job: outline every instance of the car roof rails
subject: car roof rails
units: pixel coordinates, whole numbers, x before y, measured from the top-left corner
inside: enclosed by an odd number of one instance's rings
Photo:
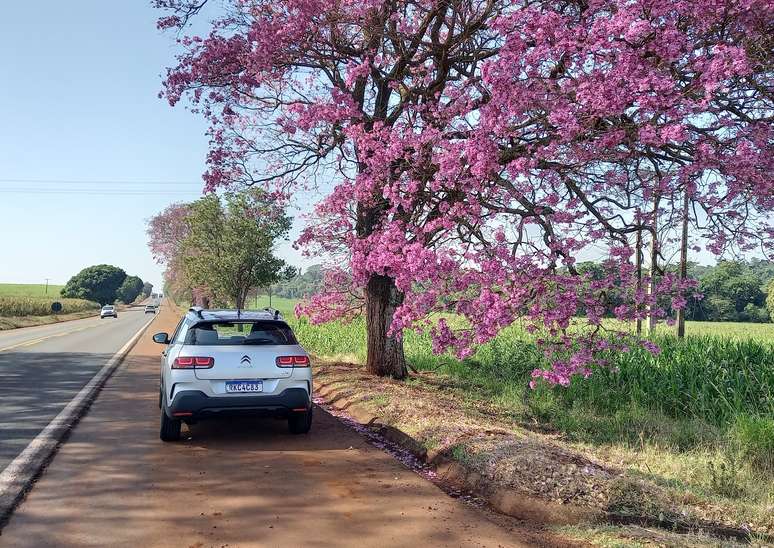
[[[201,307],[195,306],[193,306],[189,308],[189,312],[193,312],[197,314],[197,315],[200,319],[204,319],[203,316],[202,311],[205,310]]]
[[[274,320],[276,320],[283,319],[279,310],[268,307],[267,307],[263,309],[265,310],[264,311],[271,313],[273,313]]]

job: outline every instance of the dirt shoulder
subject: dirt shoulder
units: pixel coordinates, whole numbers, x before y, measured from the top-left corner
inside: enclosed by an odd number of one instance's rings
[[[465,400],[464,395],[446,383],[443,377],[424,372],[405,383],[366,375],[361,367],[349,364],[327,363],[316,368],[317,393],[328,404],[406,448],[434,468],[442,485],[449,489],[467,492],[482,498],[496,511],[535,524],[543,524],[556,530],[571,531],[579,538],[606,543],[612,538],[617,542],[633,539],[634,544],[675,545],[706,545],[728,540],[748,541],[749,524],[737,523],[725,516],[721,508],[712,508],[700,501],[678,496],[672,491],[631,473],[622,466],[607,462],[562,442],[559,436],[543,434],[525,429],[495,408]],[[766,539],[769,531],[763,526],[754,538]],[[612,528],[603,524],[626,524]]]
[[[184,433],[185,441],[167,445],[158,440],[158,375],[160,347],[151,342],[152,333],[173,330],[179,313],[165,305],[120,369],[116,372],[0,535],[0,546],[305,546],[312,547],[343,546],[578,546],[584,542],[569,542],[544,527],[504,516],[451,497],[385,453],[336,418],[318,408],[311,435],[290,436],[284,422],[265,420],[236,420],[198,424]]]

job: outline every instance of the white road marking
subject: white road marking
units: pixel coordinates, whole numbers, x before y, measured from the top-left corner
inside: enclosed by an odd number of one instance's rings
[[[113,372],[129,350],[139,339],[156,317],[151,318],[94,376],[59,413],[0,474],[0,526],[27,489],[32,479],[37,475],[53,453],[63,436],[77,421],[86,405],[90,402],[93,395]]]

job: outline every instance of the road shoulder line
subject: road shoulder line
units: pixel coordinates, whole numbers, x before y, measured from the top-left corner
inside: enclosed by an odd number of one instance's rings
[[[7,522],[14,510],[21,502],[35,481],[53,458],[60,444],[83,416],[96,398],[100,390],[112,375],[157,316],[144,324],[132,337],[89,381],[58,414],[27,446],[0,474],[0,531]]]

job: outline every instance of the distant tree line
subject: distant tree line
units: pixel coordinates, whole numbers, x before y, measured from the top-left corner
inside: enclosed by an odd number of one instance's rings
[[[750,262],[740,261],[722,261],[714,267],[692,265],[688,272],[699,281],[699,291],[703,295],[703,299],[689,299],[687,311],[688,319],[712,321],[769,322],[774,315],[774,310],[766,309],[767,293],[774,280],[774,262],[754,259]]]
[[[110,265],[102,264],[85,268],[70,279],[61,291],[61,296],[65,298],[76,298],[94,301],[104,305],[120,301],[124,303],[133,303],[141,295],[148,296],[153,286],[136,276],[128,276],[123,269]]]
[[[290,299],[300,299],[308,297],[321,291],[323,280],[323,273],[322,266],[318,264],[310,266],[305,270],[301,270],[294,276],[285,280],[281,280],[270,287],[272,295]],[[261,288],[259,293],[267,293],[270,288]]]
[[[714,266],[706,266],[688,262],[688,277],[696,279],[699,283],[696,296],[689,296],[686,311],[687,320],[710,321],[754,322],[770,322],[774,316],[774,262],[756,259],[749,261],[722,261]],[[603,266],[595,262],[584,262],[578,264],[577,271],[590,275],[592,279],[597,279],[604,275]],[[622,296],[614,291],[605,296],[607,314],[612,316],[614,308],[623,302]],[[671,303],[665,302],[663,306],[669,310]]]
[[[692,296],[688,299],[687,312],[687,320],[710,321],[756,322],[770,322],[774,317],[774,262],[765,260],[753,259],[749,261],[722,261],[714,266],[706,266],[695,263],[688,263],[688,276],[699,281],[698,293],[702,298]],[[321,265],[313,265],[289,279],[270,286],[272,295],[292,299],[301,299],[322,291],[324,273]],[[605,275],[603,266],[596,262],[580,262],[576,269],[581,273],[585,273],[593,279],[598,279]],[[614,292],[605,295],[606,306],[608,315],[612,316],[614,308],[623,302],[622,296]],[[261,293],[266,293],[268,289],[262,288]],[[669,308],[668,301],[664,306]]]

